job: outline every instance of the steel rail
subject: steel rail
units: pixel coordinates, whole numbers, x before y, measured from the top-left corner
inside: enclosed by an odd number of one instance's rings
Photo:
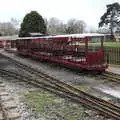
[[[114,81],[120,83],[120,75],[118,74],[106,71],[107,72],[102,73],[102,77],[106,79],[110,79],[108,80]]]
[[[38,79],[40,78],[38,77],[43,78],[47,81],[57,85],[59,84],[63,87],[75,92],[76,93],[80,95],[85,95],[89,97],[91,97],[96,100],[97,99],[100,103],[105,105],[106,107],[106,102],[108,105],[108,102],[105,101],[101,99],[88,94],[87,94],[84,92],[76,88],[69,84],[66,84],[65,82],[58,80],[57,79],[46,74],[35,69],[23,64],[18,62],[17,60],[16,63],[20,68],[21,66],[24,70],[28,71],[33,74],[32,76],[37,79]],[[114,104],[116,110],[117,107],[120,111],[120,107],[119,107],[115,105]],[[109,102],[109,104],[109,105],[113,105],[113,104]]]
[[[115,112],[111,109],[108,108],[104,106],[99,103],[98,103],[95,101],[90,99],[86,99],[85,95],[84,97],[80,97],[82,96],[76,94],[73,92],[69,90],[66,90],[66,89],[62,87],[64,89],[61,89],[61,87],[59,88],[55,86],[51,85],[47,83],[34,80],[22,75],[17,74],[13,72],[8,71],[2,70],[0,70],[0,72],[5,73],[5,71],[8,75],[8,72],[9,72],[10,77],[11,75],[18,78],[18,76],[20,80],[22,76],[23,79],[25,77],[26,82],[30,83],[34,84],[33,83],[40,87],[39,85],[42,85],[40,84],[44,85],[44,87],[46,86],[48,90],[49,87],[53,88],[53,91],[56,90],[56,87],[58,91],[61,92],[66,93],[68,97],[69,97],[73,100],[77,100],[76,101],[81,103],[85,105],[87,104],[87,106],[92,107],[92,108],[100,111],[100,112],[104,112],[106,114],[118,119],[119,117],[120,119],[120,115],[118,111],[115,111]],[[75,98],[72,98],[73,97]]]

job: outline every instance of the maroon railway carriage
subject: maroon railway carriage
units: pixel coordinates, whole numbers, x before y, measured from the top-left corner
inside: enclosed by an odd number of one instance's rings
[[[0,40],[0,48],[3,48],[10,47],[12,42],[9,40]]]
[[[0,48],[3,48],[5,43],[4,40],[0,40]]]
[[[11,36],[7,37],[6,36],[2,36],[1,38],[0,36],[0,48],[6,48],[4,49],[9,48],[16,48],[16,38],[13,39]]]
[[[104,71],[108,66],[105,62],[104,56],[103,43],[104,35],[102,34],[72,34],[68,35],[58,35],[52,36],[34,37],[26,37],[17,39],[16,43],[17,51],[18,49],[18,54],[29,56],[36,58],[42,59],[43,60],[47,60],[51,62],[57,63],[65,66],[77,69],[82,69],[91,70]],[[100,43],[99,47],[94,47],[97,45],[94,45],[96,41]]]

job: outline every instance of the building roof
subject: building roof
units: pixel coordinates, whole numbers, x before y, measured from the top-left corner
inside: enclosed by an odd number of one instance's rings
[[[0,40],[16,40],[18,37],[18,35],[14,35],[10,36],[0,36]]]
[[[30,37],[38,37],[45,36],[45,34],[39,33],[29,33]]]

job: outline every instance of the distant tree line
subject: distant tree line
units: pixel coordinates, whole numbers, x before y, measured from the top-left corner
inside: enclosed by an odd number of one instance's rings
[[[0,35],[10,35],[19,34],[20,38],[21,37],[29,36],[29,33],[35,33],[52,34],[67,34],[82,33],[86,32],[87,25],[86,24],[83,20],[74,19],[70,19],[65,23],[57,18],[53,17],[48,20],[44,18],[36,11],[31,11],[31,12],[26,14],[20,26],[20,30],[19,27],[19,21],[15,19],[12,18],[10,22],[0,22]],[[99,28],[95,30],[96,29],[89,29],[89,32],[109,33],[111,34],[111,38],[113,39],[114,38],[114,34],[116,31],[120,33],[120,4],[116,2],[116,3],[111,4],[107,5],[106,6],[107,9],[105,13],[101,16],[99,24]]]
[[[66,24],[64,23],[60,20],[56,18],[50,18],[47,22],[47,32],[51,34],[68,34],[81,33],[85,32],[86,24],[85,22],[81,20],[73,19],[68,20],[68,22]]]
[[[47,19],[43,19],[41,15],[35,11],[32,11],[24,17],[23,22],[21,25],[20,33],[21,35],[21,31],[23,32],[27,31],[28,32],[38,32],[50,34],[67,34],[82,33],[86,32],[85,30],[87,25],[86,24],[84,21],[75,19],[71,19],[66,22],[68,23],[65,23],[62,21],[58,19],[53,17],[48,20]],[[99,26],[98,30],[90,30],[88,31],[103,33],[110,33],[111,35],[111,39],[115,38],[114,37],[114,33],[117,31],[119,31],[120,33],[120,4],[116,2],[115,3],[107,5],[106,4],[107,9],[105,13],[101,16],[99,24]]]
[[[86,25],[86,23],[84,21],[80,20],[72,19],[68,20],[68,22],[66,24],[62,22],[62,21],[58,19],[53,17],[48,20],[43,18],[39,13],[35,11],[31,11],[30,13],[26,14],[24,18],[22,23],[21,24],[20,33],[19,31],[19,36],[22,37],[29,36],[29,33],[36,32],[46,34],[44,33],[49,34],[68,34],[79,33],[83,33],[85,29]]]
[[[19,29],[19,24],[20,22],[14,18],[13,17],[10,21],[6,22],[0,22],[0,36],[12,35],[19,34],[20,38],[21,37],[29,36],[29,33],[34,33],[36,32],[46,34],[66,34],[81,33],[85,32],[86,24],[85,22],[81,20],[73,19],[68,20],[68,21],[69,22],[65,23],[61,20],[60,20],[57,18],[53,17],[48,20],[44,18],[38,13],[35,11],[31,11],[30,13],[26,14],[20,26],[20,28]]]
[[[15,19],[13,17],[10,22],[0,22],[0,36],[13,35],[18,34],[19,33],[18,26],[19,22]]]

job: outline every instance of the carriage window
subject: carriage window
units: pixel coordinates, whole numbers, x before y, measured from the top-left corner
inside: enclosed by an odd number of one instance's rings
[[[73,46],[75,45],[84,46],[85,46],[85,42],[81,41],[74,41],[70,43],[69,44]]]
[[[88,41],[88,49],[89,51],[93,51],[93,52],[98,50],[101,49],[102,45],[103,36],[99,36],[95,37],[92,37],[91,40]]]

